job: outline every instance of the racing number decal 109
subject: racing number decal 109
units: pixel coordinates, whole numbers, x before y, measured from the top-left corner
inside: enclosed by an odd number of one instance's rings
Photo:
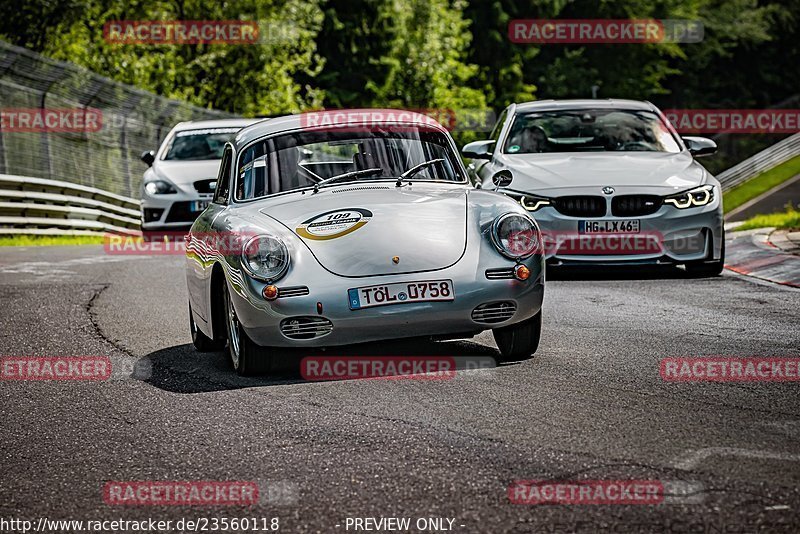
[[[351,233],[367,224],[373,215],[371,211],[363,208],[349,208],[326,212],[315,216],[303,222],[296,230],[298,235],[305,238],[315,240],[325,240],[334,239]]]

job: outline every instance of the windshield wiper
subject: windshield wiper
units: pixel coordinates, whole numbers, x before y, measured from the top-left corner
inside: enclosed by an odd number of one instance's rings
[[[314,184],[314,193],[318,192],[320,186],[324,185],[331,182],[346,178],[365,176],[373,175],[384,171],[382,168],[369,168],[371,169],[366,169],[354,171],[349,172],[333,176],[320,181]]]
[[[436,163],[442,162],[446,161],[442,158],[437,158],[427,161],[426,161],[412,167],[401,174],[398,178],[396,185],[398,187],[400,187],[403,179],[409,178],[424,169]]]

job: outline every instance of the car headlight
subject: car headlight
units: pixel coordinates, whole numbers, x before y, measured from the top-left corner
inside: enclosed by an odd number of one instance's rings
[[[145,188],[146,192],[152,195],[167,194],[174,194],[178,192],[169,182],[162,180],[154,180],[156,181],[145,182]]]
[[[550,199],[545,198],[534,195],[522,195],[519,200],[520,204],[529,212],[534,212],[543,207],[552,205]]]
[[[671,204],[679,209],[683,209],[695,206],[703,206],[711,203],[714,199],[714,185],[705,185],[687,191],[666,197],[664,201],[667,204]]]
[[[534,254],[539,247],[540,239],[539,231],[535,224],[529,217],[515,213],[507,213],[496,218],[492,225],[491,232],[491,238],[494,245],[501,254],[511,259],[523,258]]]
[[[242,250],[242,264],[251,276],[264,281],[271,282],[280,278],[286,273],[289,265],[289,253],[284,243],[276,237],[263,235],[265,236],[256,236],[248,240]]]

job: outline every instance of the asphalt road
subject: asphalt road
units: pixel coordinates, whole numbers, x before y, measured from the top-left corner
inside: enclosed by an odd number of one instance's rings
[[[754,216],[764,214],[782,213],[786,211],[788,205],[790,205],[796,209],[800,200],[800,175],[793,177],[777,188],[773,192],[762,198],[757,198],[745,205],[734,210],[725,220],[731,222],[744,221]]]
[[[346,518],[367,517],[452,518],[455,532],[713,532],[796,531],[800,528],[800,383],[673,383],[659,377],[659,362],[664,357],[723,356],[800,356],[800,291],[757,283],[729,273],[713,279],[689,280],[679,270],[553,275],[547,285],[542,343],[533,361],[459,373],[451,380],[383,380],[307,383],[292,375],[270,378],[238,378],[222,354],[197,354],[191,347],[187,324],[186,293],[181,257],[109,257],[98,247],[8,249],[0,250],[0,356],[106,355],[125,373],[103,382],[0,382],[0,518],[92,520],[126,518],[279,517],[281,532],[346,532]],[[107,505],[102,498],[105,481],[148,481],[244,480],[284,491],[251,508],[132,507]],[[659,505],[511,505],[505,490],[514,479],[658,480],[695,489]],[[415,340],[345,349],[352,354],[495,355],[490,334],[469,340],[437,343]]]

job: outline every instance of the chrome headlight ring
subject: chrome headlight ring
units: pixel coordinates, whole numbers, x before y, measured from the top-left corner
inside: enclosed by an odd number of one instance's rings
[[[267,235],[259,235],[251,238],[245,243],[241,253],[241,263],[244,270],[253,278],[270,283],[279,279],[285,275],[289,268],[290,258],[288,250],[284,242],[275,236]]]
[[[500,254],[510,259],[516,260],[532,256],[539,249],[541,242],[541,235],[535,222],[529,217],[522,214],[510,212],[499,216],[493,221],[490,231],[490,237],[493,244]]]

